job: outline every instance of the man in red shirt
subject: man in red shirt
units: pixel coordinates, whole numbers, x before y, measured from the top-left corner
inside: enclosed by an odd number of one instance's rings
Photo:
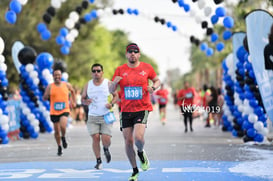
[[[166,106],[168,102],[168,90],[164,88],[164,84],[161,84],[161,88],[157,91],[156,90],[155,95],[157,95],[157,99],[159,106],[160,120],[164,126],[166,122]]]
[[[153,68],[150,64],[145,63],[139,61],[140,55],[140,50],[137,44],[131,42],[126,48],[126,57],[128,61],[127,63],[120,66],[116,69],[113,78],[112,86],[110,87],[110,91],[113,92],[117,89],[117,85],[119,84],[121,92],[121,117],[120,121],[121,127],[125,141],[126,153],[131,165],[133,169],[133,174],[129,177],[129,181],[136,181],[138,177],[139,173],[135,156],[134,143],[137,148],[137,153],[140,159],[141,167],[143,171],[149,170],[149,161],[144,151],[144,135],[147,122],[148,113],[153,110],[152,105],[150,100],[150,96],[160,85],[160,81]],[[153,83],[153,85],[149,86],[149,78]]]
[[[189,87],[189,84],[186,80],[184,83],[184,89],[181,89],[178,94],[178,105],[180,105],[181,111],[181,112],[184,116],[185,134],[188,130],[187,123],[189,118],[190,130],[193,131],[192,124],[193,102],[195,94],[195,89],[191,87]]]

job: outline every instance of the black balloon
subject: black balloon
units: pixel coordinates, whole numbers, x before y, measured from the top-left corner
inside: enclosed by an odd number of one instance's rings
[[[222,0],[214,0],[215,5],[216,4],[219,4],[224,1]]]
[[[82,8],[87,9],[89,4],[90,3],[86,0],[84,0],[82,3]]]
[[[18,58],[21,64],[26,65],[30,63],[31,64],[33,64],[35,61],[37,54],[35,50],[31,47],[29,46],[25,46],[24,48],[19,51]]]
[[[157,22],[160,20],[159,17],[155,16],[157,17],[154,17],[154,21]]]
[[[77,22],[74,27],[76,28],[74,29],[80,30],[81,26],[82,25],[78,22]]]
[[[213,29],[211,28],[207,28],[206,34],[209,36],[210,35],[213,33]]]
[[[124,10],[123,9],[119,9],[119,12],[120,14],[124,14]]]
[[[51,15],[47,13],[46,12],[43,16],[44,23],[45,22],[48,24],[50,24],[51,20]]]
[[[79,15],[82,13],[82,7],[81,6],[77,6],[75,10]]]
[[[165,23],[165,19],[161,19],[160,21],[163,26]]]
[[[86,24],[86,20],[84,18],[80,18],[79,22],[82,24]]]
[[[203,21],[201,24],[202,29],[207,28],[208,24],[208,22],[207,21]]]
[[[112,12],[114,15],[118,14],[118,10],[114,9],[113,8]]]
[[[173,3],[176,3],[178,1],[176,0],[172,0]]]
[[[47,13],[53,17],[55,16],[56,12],[54,7],[50,6],[47,10]]]

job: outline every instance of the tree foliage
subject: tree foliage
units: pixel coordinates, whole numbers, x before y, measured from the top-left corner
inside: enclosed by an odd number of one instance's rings
[[[38,54],[42,52],[48,52],[53,55],[55,60],[61,60],[65,62],[67,66],[67,71],[69,75],[69,80],[74,86],[82,87],[91,77],[90,68],[93,63],[101,63],[104,67],[105,77],[110,78],[113,74],[116,67],[126,62],[125,55],[125,47],[129,42],[127,34],[119,30],[113,31],[108,31],[105,27],[101,26],[98,20],[94,20],[91,22],[81,25],[77,39],[73,43],[69,55],[63,55],[60,50],[60,46],[56,44],[55,39],[59,32],[60,28],[65,26],[64,22],[68,17],[70,12],[76,9],[76,7],[81,5],[81,1],[77,0],[71,0],[63,3],[61,8],[56,10],[56,14],[48,25],[48,29],[50,30],[52,35],[50,40],[44,42],[40,37],[40,35],[36,29],[37,25],[44,20],[42,18],[50,4],[50,0],[36,1],[38,0],[28,0],[28,3],[22,8],[22,12],[18,14],[16,23],[13,26],[5,21],[5,13],[8,9],[10,0],[0,0],[0,12],[3,14],[0,17],[0,36],[5,40],[5,50],[3,54],[6,59],[6,63],[8,67],[7,76],[10,84],[18,84],[19,80],[19,76],[14,66],[11,56],[11,47],[15,41],[21,41],[24,45],[33,47]],[[153,60],[143,54],[141,60],[152,64],[157,72],[157,66]],[[90,4],[86,10],[82,11],[81,17],[92,10],[97,8],[95,6]],[[105,7],[111,4],[109,1],[101,0],[95,3]]]

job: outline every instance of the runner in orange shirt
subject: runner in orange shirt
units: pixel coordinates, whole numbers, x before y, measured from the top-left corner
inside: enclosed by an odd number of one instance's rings
[[[161,84],[161,85],[160,89],[155,92],[155,95],[157,95],[157,99],[159,106],[160,120],[163,125],[165,125],[166,121],[166,108],[168,101],[168,90],[164,88],[164,84]]]
[[[139,175],[139,171],[137,165],[135,155],[134,142],[138,150],[137,149],[137,153],[140,159],[141,167],[143,171],[149,170],[149,161],[144,151],[144,135],[147,122],[148,113],[153,110],[150,98],[150,94],[152,94],[160,85],[160,81],[151,65],[143,62],[139,62],[140,54],[140,50],[137,44],[131,42],[126,48],[126,56],[128,63],[122,65],[117,68],[114,74],[113,79],[112,85],[110,91],[115,92],[118,83],[121,90],[121,120],[120,118],[121,127],[125,141],[126,149],[126,153],[131,165],[133,169],[133,174],[129,177],[129,181],[136,181]],[[153,81],[153,86],[149,86],[149,79]]]
[[[73,88],[70,83],[61,81],[62,73],[63,72],[59,69],[54,69],[53,73],[54,83],[49,84],[46,89],[44,94],[43,97],[44,100],[50,100],[50,113],[51,121],[53,122],[54,126],[54,134],[56,142],[58,146],[58,150],[57,155],[60,156],[62,155],[62,151],[61,142],[62,141],[63,148],[67,148],[67,144],[65,136],[66,132],[67,120],[70,113],[69,102],[69,93],[71,93],[71,103],[74,108],[76,105],[75,96],[75,92]]]

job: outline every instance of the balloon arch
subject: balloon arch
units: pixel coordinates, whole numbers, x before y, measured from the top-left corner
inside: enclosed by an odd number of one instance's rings
[[[232,29],[234,25],[234,21],[232,17],[228,16],[224,7],[218,6],[213,15],[211,6],[206,6],[205,0],[192,0],[193,4],[196,2],[199,9],[204,11],[204,16],[210,19],[210,23],[198,16],[184,0],[172,0],[173,3],[177,3],[186,13],[189,12],[201,26],[210,40],[210,44],[214,46],[218,53],[225,49],[225,44],[218,35],[213,28],[221,19],[225,30],[222,35],[222,39],[226,41],[232,38],[234,48],[232,53],[224,59],[222,64],[223,72],[223,88],[225,100],[223,120],[224,122],[224,130],[231,131],[232,135],[238,137],[242,137],[245,142],[249,141],[264,142],[268,131],[266,122],[268,117],[273,120],[267,112],[272,110],[267,110],[263,103],[264,96],[261,92],[259,83],[256,79],[256,74],[261,73],[252,65],[254,62],[249,61],[249,54],[252,54],[252,44],[248,44],[250,51],[246,51],[247,47],[242,45],[246,34],[232,35]],[[41,100],[44,89],[52,80],[52,74],[53,58],[51,54],[47,52],[43,52],[38,55],[33,48],[24,45],[18,41],[12,46],[12,57],[16,68],[20,77],[20,93],[22,97],[21,107],[20,128],[20,136],[24,138],[37,138],[40,132],[52,132],[52,126],[49,115],[49,102]],[[158,16],[152,16],[136,9],[129,8],[125,9],[112,9],[108,8],[104,9],[92,10],[81,17],[82,10],[88,8],[89,4],[93,4],[95,0],[83,0],[80,5],[75,8],[64,22],[65,26],[61,27],[59,31],[59,35],[54,39],[60,47],[61,54],[69,55],[73,43],[79,35],[79,30],[84,24],[88,23],[97,18],[108,15],[121,15],[125,14],[144,17],[167,27],[172,31],[189,38],[190,42],[197,46],[209,57],[214,54],[214,48],[208,46],[209,42],[202,42],[193,35],[188,36],[179,31],[179,28],[172,22]],[[7,136],[9,129],[9,121],[7,107],[7,93],[8,81],[6,77],[6,73],[7,67],[5,63],[5,57],[1,54],[4,49],[4,41],[0,36],[0,79],[1,83],[0,88],[0,139],[2,144],[7,144],[9,140]],[[36,26],[42,40],[48,40],[52,37],[47,25],[49,25],[56,12],[66,0],[52,0],[50,5],[47,9],[43,16],[43,21]],[[22,10],[23,6],[27,5],[27,0],[12,0],[9,5],[9,9],[5,14],[5,20],[11,24],[15,24],[18,16]],[[55,64],[55,66],[60,66],[65,69],[65,65],[60,61]],[[253,37],[248,33],[252,31],[248,26],[247,31],[248,40]],[[213,0],[216,5],[221,4],[224,0]],[[69,79],[66,71],[64,74],[65,80]],[[272,19],[270,19],[268,24],[272,25]],[[212,27],[209,27],[211,23]]]

